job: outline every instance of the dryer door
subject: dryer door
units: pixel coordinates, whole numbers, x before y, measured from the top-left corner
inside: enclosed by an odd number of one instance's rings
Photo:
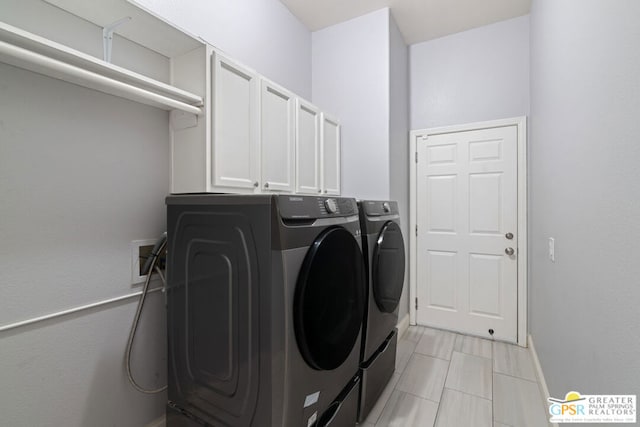
[[[359,245],[353,235],[344,228],[337,227],[326,230],[318,236],[306,254],[297,282],[294,299],[294,323],[296,339],[300,350],[306,362],[312,367],[319,370],[331,370],[340,366],[350,354],[358,337],[364,313],[365,283],[365,274],[363,258]]]
[[[383,312],[392,313],[398,306],[402,291],[404,281],[405,267],[405,257],[404,242],[401,230],[398,224],[392,221],[388,221],[382,228],[379,234],[374,248],[372,262],[372,281],[374,298],[377,306]]]

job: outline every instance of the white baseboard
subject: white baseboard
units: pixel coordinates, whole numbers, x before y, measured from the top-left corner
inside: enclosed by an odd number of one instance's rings
[[[146,425],[145,427],[165,427],[166,425],[166,420],[165,415],[162,415],[162,416],[151,422]]]
[[[400,319],[397,325],[398,333],[398,339],[401,339],[408,329],[409,325],[409,315],[408,313],[401,319]]]
[[[534,346],[533,340],[531,335],[528,335],[528,345],[534,365],[534,367],[539,386],[540,392],[542,396],[543,400],[543,404],[547,407],[548,397],[549,399],[550,395],[542,369],[537,353]],[[549,423],[553,427],[558,427],[558,423]]]

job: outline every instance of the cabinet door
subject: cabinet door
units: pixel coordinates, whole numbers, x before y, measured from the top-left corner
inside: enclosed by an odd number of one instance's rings
[[[258,102],[259,96],[257,75],[250,70],[216,53],[212,56],[213,66],[213,90],[212,151],[212,183],[214,190],[234,192],[252,192],[258,186],[259,172],[258,113]]]
[[[300,193],[316,194],[321,193],[320,184],[320,113],[316,106],[299,99],[296,104],[296,191]]]
[[[294,165],[295,139],[295,98],[290,92],[268,81],[263,79],[261,86],[261,118],[260,122],[261,132],[261,174],[263,191],[272,191],[293,192],[295,170]]]
[[[323,113],[321,123],[322,171],[322,188],[324,193],[334,195],[340,195],[340,153],[341,149],[340,138],[340,126],[337,120]]]

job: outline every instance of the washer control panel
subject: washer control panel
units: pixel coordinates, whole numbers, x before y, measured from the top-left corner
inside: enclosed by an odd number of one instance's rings
[[[338,207],[337,203],[335,199],[327,199],[324,201],[324,205],[326,209],[327,213],[332,214],[336,213],[338,211]]]
[[[331,197],[303,196],[291,195],[279,195],[278,198],[278,205],[281,217],[289,219],[319,218],[351,216],[358,214],[357,202],[353,198]]]

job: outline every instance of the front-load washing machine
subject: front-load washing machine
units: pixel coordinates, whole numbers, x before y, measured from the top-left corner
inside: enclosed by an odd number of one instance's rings
[[[400,219],[397,202],[391,201],[359,201],[359,207],[362,236],[368,283],[361,353],[361,390],[358,420],[363,421],[367,416],[393,374],[395,367],[397,337],[398,307],[402,292],[405,274],[405,253],[404,242],[400,226]]]
[[[358,367],[365,299],[365,270],[361,247],[357,205],[354,199],[285,195],[209,195],[171,195],[166,200],[168,211],[167,322],[168,336],[169,376],[167,426],[211,425],[216,426],[352,426],[356,423],[359,387]]]

